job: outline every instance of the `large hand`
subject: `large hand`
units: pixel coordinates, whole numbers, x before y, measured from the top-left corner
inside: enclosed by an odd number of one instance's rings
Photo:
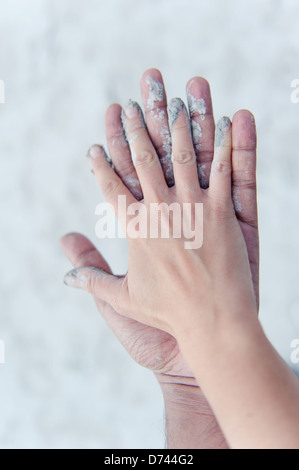
[[[254,120],[248,111],[239,111],[233,118],[233,153],[232,157],[233,175],[232,193],[236,211],[246,243],[258,302],[258,272],[259,262],[255,171],[256,161],[256,140]],[[134,360],[157,373],[175,376],[177,381],[188,384],[194,379],[181,354],[176,341],[171,335],[121,316],[109,305],[96,298],[97,306],[108,323]],[[198,162],[199,174],[202,187],[208,188],[210,170],[214,149],[214,134],[215,128],[209,84],[203,78],[194,78],[187,83],[187,95],[193,133],[193,138]],[[160,158],[168,183],[172,185],[171,157],[171,139],[168,125],[167,102],[161,74],[156,70],[148,70],[142,77],[141,86],[146,122],[149,134]],[[131,159],[130,149],[126,141],[121,119],[121,107],[113,104],[107,111],[106,122],[108,149],[116,171],[135,196],[141,198],[142,194],[135,169]],[[64,251],[72,263],[74,267],[93,266],[110,272],[107,264],[95,247],[84,236],[77,234],[69,234],[62,238],[61,243]]]
[[[118,338],[134,360],[141,365],[154,371],[159,382],[164,396],[168,447],[191,448],[223,448],[227,445],[213,413],[180,352],[176,340],[170,335],[162,331],[121,316],[109,305],[99,299],[95,298],[98,309]],[[255,128],[251,114],[246,111],[239,111],[233,118],[233,184],[232,193],[234,197],[235,206],[245,238],[258,302],[259,266],[255,170],[256,162],[256,149]],[[141,82],[141,89],[148,132],[159,156],[168,184],[173,185],[173,177],[171,159],[171,137],[168,124],[167,103],[162,77],[159,71],[152,69],[144,73]],[[194,78],[187,83],[188,102],[192,124],[194,144],[198,162],[198,171],[202,187],[208,187],[211,162],[213,158],[215,127],[209,85],[203,78]],[[121,109],[119,105],[112,105],[106,112],[106,129],[109,151],[116,171],[136,198],[142,199],[142,193],[121,122]],[[69,234],[62,238],[61,245],[74,267],[91,266],[109,271],[108,265],[94,246],[81,234]],[[182,433],[182,426],[186,431]]]

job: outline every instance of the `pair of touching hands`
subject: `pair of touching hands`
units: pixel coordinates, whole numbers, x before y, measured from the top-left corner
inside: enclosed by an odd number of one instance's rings
[[[140,364],[160,374],[190,378],[192,374],[180,351],[179,341],[180,335],[199,322],[208,323],[224,302],[234,316],[240,313],[240,303],[247,302],[257,311],[259,295],[259,253],[256,190],[256,132],[254,118],[250,112],[242,110],[235,114],[231,123],[226,117],[218,122],[215,140],[215,125],[209,83],[198,76],[188,82],[186,88],[189,112],[179,99],[172,100],[168,106],[162,75],[157,69],[150,69],[143,74],[141,85],[144,115],[136,103],[131,102],[123,109],[115,103],[106,111],[106,129],[108,152],[114,166],[109,165],[103,147],[95,145],[89,151],[91,165],[105,198],[116,208],[118,195],[125,195],[128,205],[141,200],[146,206],[154,202],[204,203],[203,244],[199,250],[185,250],[182,239],[129,239],[129,269],[126,277],[112,277],[110,268],[99,252],[82,234],[69,234],[61,239],[62,248],[76,269],[65,277],[65,283],[87,290],[92,293],[103,316],[133,358]],[[214,323],[202,327],[203,337],[207,334],[206,328],[214,328]],[[168,109],[172,113],[169,120]]]
[[[162,388],[166,404],[175,402],[186,405],[183,418],[171,408],[169,423],[175,422],[174,427],[180,427],[192,400],[195,406],[188,427],[198,439],[194,446],[223,447],[225,443],[223,436],[199,386],[205,379],[206,359],[224,331],[230,331],[240,324],[242,329],[257,315],[259,300],[259,252],[256,189],[256,131],[254,119],[250,112],[243,110],[237,112],[232,119],[222,118],[215,127],[209,83],[198,76],[188,82],[186,88],[188,109],[180,99],[171,100],[168,105],[162,75],[157,69],[150,69],[144,73],[140,83],[144,114],[137,103],[130,101],[123,109],[117,104],[110,105],[106,113],[106,131],[109,159],[103,146],[94,145],[89,152],[91,166],[103,194],[117,212],[119,196],[126,196],[127,207],[140,201],[148,211],[153,203],[176,204],[183,209],[184,204],[203,204],[203,245],[191,250],[185,248],[185,238],[133,238],[126,229],[129,246],[129,267],[126,276],[113,276],[107,262],[87,238],[80,234],[72,233],[61,238],[61,246],[74,267],[65,277],[65,284],[88,291],[93,295],[100,312],[133,359],[138,363],[154,372]],[[194,372],[190,349],[195,343],[200,353],[198,371]],[[184,447],[182,432],[177,440],[173,439],[169,446]],[[191,435],[186,437],[185,445],[192,447]],[[206,427],[209,437],[199,442],[204,433]],[[198,419],[202,409],[205,419]],[[116,214],[122,222],[123,214]]]

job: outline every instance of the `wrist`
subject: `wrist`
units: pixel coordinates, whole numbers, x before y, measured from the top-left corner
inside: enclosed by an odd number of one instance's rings
[[[192,377],[172,376],[165,374],[155,374],[160,385],[163,395],[165,407],[165,412],[167,443],[167,448],[220,449],[227,448],[227,444],[218,424],[213,412],[196,380]]]
[[[232,355],[238,362],[238,356],[235,351],[251,348],[258,342],[265,337],[256,313],[253,309],[252,311],[241,312],[239,316],[230,316],[223,311],[223,317],[218,318],[210,324],[209,328],[204,329],[204,335],[201,326],[201,322],[195,323],[187,329],[181,329],[176,336],[180,349],[185,359],[197,380],[204,389],[205,376],[214,375],[221,360],[225,361],[225,357]]]
[[[172,375],[160,373],[156,373],[155,375],[161,388],[164,400],[168,408],[178,409],[185,412],[189,412],[193,413],[194,409],[196,412],[201,408],[206,406],[207,402],[200,387],[199,386],[195,378],[190,376]]]

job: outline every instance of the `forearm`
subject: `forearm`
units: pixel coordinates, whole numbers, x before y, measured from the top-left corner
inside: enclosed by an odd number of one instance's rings
[[[214,415],[204,396],[202,391],[193,378],[188,378],[176,377],[163,374],[156,374],[157,379],[161,387],[164,399],[165,407],[166,436],[167,440],[167,448],[171,449],[227,449],[227,444]]]
[[[231,448],[299,448],[299,383],[296,377],[274,349],[263,333],[257,322],[252,329],[238,331],[239,327],[229,335],[218,336],[214,354],[211,349],[205,357],[205,367],[192,339],[181,346],[187,361],[197,378],[201,380],[202,387],[217,418]]]

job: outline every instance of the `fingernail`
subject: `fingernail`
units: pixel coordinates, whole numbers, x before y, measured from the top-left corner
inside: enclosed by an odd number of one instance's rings
[[[105,149],[104,146],[100,145],[93,145],[89,150],[87,156],[88,158],[92,158],[94,160],[100,157],[104,156],[111,168],[114,168],[113,165],[111,158],[110,158]],[[95,171],[91,170],[93,174],[95,173],[93,172]]]
[[[88,150],[88,154],[87,155],[89,158],[96,159],[102,156],[103,154],[103,150],[104,150],[102,146],[98,145],[94,145]]]
[[[124,131],[127,141],[128,142],[129,142],[128,131],[127,119],[131,119],[131,118],[139,116],[141,120],[142,127],[146,129],[146,125],[143,113],[141,108],[138,103],[131,100],[130,99],[126,106],[122,109],[121,115],[121,119]]]
[[[163,83],[160,82],[156,80],[152,77],[148,76],[146,80],[147,85],[148,83],[149,91],[147,105],[149,109],[153,109],[156,101],[160,102],[163,101],[164,97],[164,90]]]
[[[127,103],[124,108],[125,117],[129,118],[130,119],[138,116],[141,114],[141,110],[139,105],[137,102],[130,100]]]
[[[79,269],[74,269],[70,271],[65,275],[63,280],[65,285],[72,287],[83,288],[87,287],[87,277],[82,273],[81,273]]]
[[[224,133],[230,129],[231,125],[232,125],[230,120],[228,117],[224,116],[217,122],[215,134],[215,147],[220,147],[222,144],[224,136]]]
[[[71,270],[73,271],[68,272],[64,277],[63,281],[65,285],[70,286],[75,286],[77,283],[77,275],[75,271],[76,270]]]
[[[170,129],[172,129],[172,128],[176,121],[180,112],[185,106],[183,102],[180,98],[174,98],[169,102],[168,109],[168,113]]]
[[[194,114],[199,114],[201,119],[201,120],[205,120],[206,115],[207,111],[206,104],[205,100],[202,98],[197,98],[193,96],[189,90],[187,90],[187,95],[188,105],[191,117]]]

